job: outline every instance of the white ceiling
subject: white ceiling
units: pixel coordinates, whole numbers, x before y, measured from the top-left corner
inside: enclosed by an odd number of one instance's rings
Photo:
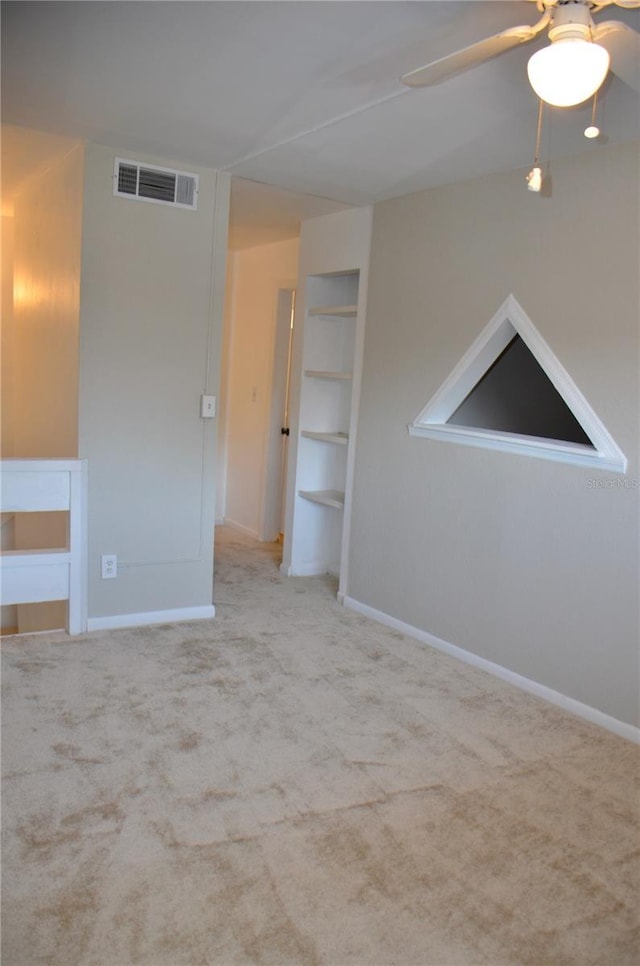
[[[402,73],[505,28],[538,20],[536,5],[528,0],[406,2],[402,0],[311,2],[261,0],[226,2],[131,0],[127,2],[2,2],[2,122],[70,138],[91,140],[176,161],[226,170],[250,182],[235,182],[232,212],[236,247],[294,234],[300,219],[345,205],[365,204],[428,187],[530,164],[534,147],[538,103],[526,80],[526,60],[546,39],[512,50],[491,62],[430,89],[409,90],[397,80]],[[639,96],[616,77],[609,78],[602,95],[605,141],[629,140],[640,135]],[[590,107],[549,112],[544,128],[543,159],[599,149],[581,135],[590,115]],[[611,7],[598,19],[620,19],[640,29],[640,12]],[[259,182],[285,189],[273,194]]]

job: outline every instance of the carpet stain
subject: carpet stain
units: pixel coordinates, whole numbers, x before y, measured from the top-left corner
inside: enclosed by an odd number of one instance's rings
[[[52,749],[57,756],[64,759],[75,763],[82,764],[99,765],[104,763],[103,759],[90,757],[83,755],[80,748],[75,745],[62,742],[52,745]]]
[[[182,752],[190,752],[196,749],[200,744],[202,740],[202,734],[198,732],[190,732],[183,735],[178,742],[178,749]]]
[[[25,821],[16,827],[16,833],[27,851],[41,860],[50,858],[54,850],[60,846],[72,842],[78,842],[81,838],[83,832],[79,829],[61,829],[50,814],[33,814]]]
[[[106,832],[117,831],[121,826],[124,819],[124,812],[116,802],[111,801],[87,806],[64,816],[59,823],[63,826],[81,826],[84,833],[97,831]]]
[[[37,674],[54,666],[53,662],[42,659],[24,659],[15,662],[14,666],[24,674]]]
[[[212,788],[208,788],[202,795],[198,801],[198,804],[204,804],[208,802],[219,802],[232,800],[238,798],[238,793],[231,790]]]
[[[288,963],[309,966],[318,966],[322,961],[319,957],[315,944],[298,928],[287,915],[276,917],[258,930],[251,930],[251,925],[247,924],[249,928],[241,933],[241,944],[248,963],[272,964],[278,966]]]

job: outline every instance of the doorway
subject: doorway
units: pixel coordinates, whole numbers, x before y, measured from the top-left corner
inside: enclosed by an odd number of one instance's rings
[[[288,444],[287,429],[288,391],[295,287],[298,270],[298,236],[280,242],[229,253],[221,386],[221,415],[219,449],[217,523],[227,525],[263,542],[278,541],[284,529],[284,493]]]

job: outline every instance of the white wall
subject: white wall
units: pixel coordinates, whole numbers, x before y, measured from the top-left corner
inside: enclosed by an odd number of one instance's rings
[[[197,212],[113,196],[114,150],[94,143],[86,148],[81,306],[79,455],[89,464],[89,626],[128,615],[196,611],[202,616],[210,611],[212,598],[216,421],[199,418],[200,393],[218,394],[228,210],[229,179],[211,170],[198,170],[200,186]],[[118,555],[118,578],[111,580],[100,579],[100,556],[106,552]],[[144,156],[136,159],[171,167],[171,161]]]
[[[216,461],[216,509],[215,518],[217,524],[223,524],[226,504],[227,472],[227,432],[228,390],[230,362],[230,351],[234,308],[236,256],[234,251],[227,251],[225,283],[225,298],[224,303],[219,394],[217,401],[217,423],[218,427]]]
[[[279,289],[295,288],[297,274],[298,239],[290,240],[243,250],[232,255],[234,265],[226,300],[232,307],[226,418],[226,444],[227,464],[225,520],[258,538],[261,531],[261,498],[264,481],[268,436],[274,341]]]
[[[639,195],[637,146],[595,147],[578,159],[553,162],[553,198],[527,193],[522,171],[406,196],[375,206],[363,380],[355,475],[349,595],[364,604],[627,723],[638,723],[639,646],[638,623],[638,419]],[[629,458],[626,476],[408,436],[406,429],[511,291]]]

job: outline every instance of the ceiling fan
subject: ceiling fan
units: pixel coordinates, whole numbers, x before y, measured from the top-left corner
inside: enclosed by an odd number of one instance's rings
[[[535,24],[512,27],[403,75],[401,81],[409,87],[433,86],[491,59],[513,47],[529,42],[548,27],[550,44],[534,53],[527,64],[530,84],[540,99],[555,106],[568,107],[581,103],[594,95],[606,78],[609,68],[630,86],[640,91],[640,34],[621,21],[613,20],[595,24],[592,16],[611,4],[625,9],[640,8],[640,0],[533,0],[542,16]]]

